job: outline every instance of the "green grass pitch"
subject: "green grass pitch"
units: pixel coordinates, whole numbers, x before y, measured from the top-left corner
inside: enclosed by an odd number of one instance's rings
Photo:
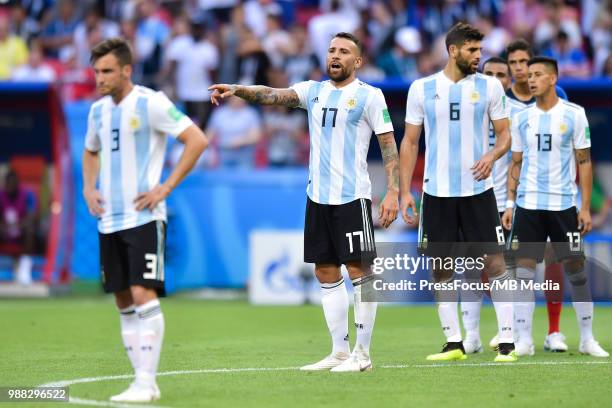
[[[493,365],[494,352],[489,351],[470,357],[464,362],[432,365],[423,358],[428,354],[439,350],[444,340],[433,305],[379,307],[372,349],[373,373],[332,374],[328,372],[302,373],[294,368],[318,360],[330,351],[330,343],[321,309],[315,306],[291,307],[255,307],[243,302],[214,302],[175,297],[163,300],[162,305],[166,320],[166,333],[160,366],[161,375],[158,379],[163,398],[156,405],[167,407],[405,407],[409,406],[472,407],[484,406],[591,407],[608,406],[612,374],[612,360],[579,355],[577,351],[578,329],[571,305],[565,305],[561,326],[571,350],[564,354],[548,354],[541,349],[546,325],[545,307],[536,308],[534,334],[537,348],[535,357],[522,359],[515,365]],[[131,374],[131,369],[120,342],[118,315],[109,297],[76,298],[38,300],[0,300],[0,386],[34,386],[54,381]],[[71,396],[86,400],[103,402],[126,387],[130,380],[124,378],[73,384],[69,387]],[[612,307],[596,307],[595,335],[605,349],[612,351]],[[481,333],[485,343],[495,333],[494,311],[490,306],[483,309]],[[82,405],[62,403],[0,403],[0,407],[74,407]],[[288,368],[284,370],[233,371],[238,368],[271,369]]]

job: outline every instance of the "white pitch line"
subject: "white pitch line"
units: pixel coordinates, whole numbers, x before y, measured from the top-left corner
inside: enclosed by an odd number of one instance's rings
[[[485,362],[477,363],[452,363],[442,364],[438,363],[430,364],[394,365],[382,365],[378,368],[387,369],[433,368],[474,367],[480,367],[499,366],[508,367],[542,365],[552,366],[559,365],[597,365],[610,364],[610,361],[544,361],[520,362],[508,363]],[[213,369],[181,370],[161,372],[156,375],[161,376],[166,376],[198,374],[234,373],[247,372],[265,372],[288,371],[298,370],[300,367],[247,367],[245,368],[221,368]],[[76,384],[89,383],[103,381],[129,379],[134,378],[134,374],[126,374],[124,375],[117,375],[94,377],[89,377],[58,381],[47,383],[38,387],[65,387]],[[68,402],[74,404],[114,408],[169,408],[156,405],[146,405],[123,404],[104,401],[90,400],[74,397],[70,397]]]

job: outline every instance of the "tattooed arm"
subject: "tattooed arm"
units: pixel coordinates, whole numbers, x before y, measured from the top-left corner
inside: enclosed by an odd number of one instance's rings
[[[578,215],[578,224],[582,226],[581,231],[583,235],[589,232],[592,228],[592,224],[590,212],[590,208],[593,182],[592,165],[590,157],[590,148],[583,149],[576,149],[575,151],[576,161],[578,162],[579,176],[579,181],[582,199],[581,204],[581,209]]]
[[[523,161],[523,152],[512,152],[512,159],[508,170],[507,193],[507,200],[514,202],[517,196],[517,188],[519,183],[522,163]],[[513,218],[514,208],[506,208],[506,209],[502,217],[502,223],[504,227],[509,230],[512,226]]]
[[[299,106],[300,101],[298,95],[294,90],[289,88],[281,89],[257,85],[251,86],[220,84],[215,84],[208,88],[211,92],[211,102],[216,105],[219,105],[219,100],[234,95],[239,97],[251,103],[266,105],[280,105],[293,108]]]
[[[399,180],[399,156],[393,132],[388,132],[377,135],[385,168],[387,179],[387,192],[380,206],[380,221],[382,226],[386,228],[396,219],[398,210]]]

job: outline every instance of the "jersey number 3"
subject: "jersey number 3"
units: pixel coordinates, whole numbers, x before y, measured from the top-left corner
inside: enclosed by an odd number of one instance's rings
[[[120,147],[120,140],[119,136],[120,134],[119,129],[112,129],[112,145],[111,150],[114,151],[119,151]]]

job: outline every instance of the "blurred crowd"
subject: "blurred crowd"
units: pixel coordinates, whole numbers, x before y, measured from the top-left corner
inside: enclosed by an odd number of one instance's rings
[[[352,32],[362,39],[365,46],[364,63],[358,78],[371,82],[415,79],[440,70],[447,59],[443,36],[456,21],[466,21],[476,25],[485,35],[482,60],[502,53],[507,43],[521,36],[531,42],[537,52],[558,58],[561,76],[568,78],[612,77],[612,0],[242,0],[0,0],[0,80],[56,82],[60,85],[65,101],[96,98],[93,73],[89,65],[89,49],[103,39],[120,35],[131,42],[136,58],[134,81],[167,93],[213,137],[215,148],[203,160],[203,165],[299,165],[307,162],[308,148],[305,117],[302,112],[286,112],[281,108],[256,109],[237,100],[213,110],[208,100],[208,87],[212,82],[254,84],[282,87],[308,79],[322,79],[325,75],[325,55],[330,38],[338,31]]]

